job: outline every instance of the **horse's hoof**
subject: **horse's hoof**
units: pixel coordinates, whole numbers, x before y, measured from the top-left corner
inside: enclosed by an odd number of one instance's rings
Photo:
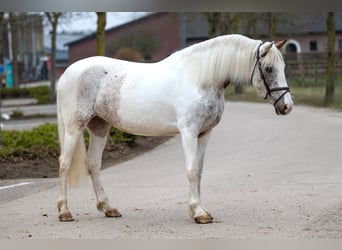
[[[69,212],[65,213],[59,215],[59,220],[62,222],[67,222],[74,221],[74,219],[71,214],[72,213]]]
[[[205,215],[202,215],[194,218],[195,222],[199,224],[206,224],[213,223],[213,217],[209,214]]]
[[[120,217],[122,216],[117,209],[111,209],[105,212],[106,217]]]

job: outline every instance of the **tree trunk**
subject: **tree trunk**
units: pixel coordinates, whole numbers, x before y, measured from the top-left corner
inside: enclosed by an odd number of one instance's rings
[[[241,32],[241,18],[242,14],[238,12],[237,12],[233,14],[232,21],[232,31],[237,34]],[[242,94],[243,92],[243,85],[241,84],[236,84],[235,87],[235,93],[238,94]]]
[[[246,25],[246,32],[248,36],[252,37],[256,37],[257,35],[257,24],[256,26],[259,16],[258,14],[254,12],[251,12],[244,15],[248,15],[246,17],[247,24]]]
[[[3,57],[3,38],[4,22],[3,24],[4,18],[4,12],[0,12],[0,64],[4,64]],[[0,83],[1,84],[2,84],[2,82]],[[0,87],[1,89],[1,86]]]
[[[56,47],[57,27],[59,19],[62,14],[61,12],[47,12],[45,13],[52,27],[51,40],[51,50],[50,61],[51,65],[49,73],[50,75],[50,100],[51,104],[56,102],[56,77],[55,73],[56,69]]]
[[[276,32],[276,21],[275,14],[271,12],[268,12],[267,14],[268,30],[268,35],[270,40],[274,40]]]
[[[11,35],[11,39],[12,59],[12,68],[13,86],[15,87],[19,87],[19,77],[18,58],[18,43],[17,24],[17,16],[12,12],[10,12],[9,15],[10,29]]]
[[[325,105],[329,105],[333,103],[334,93],[334,75],[335,53],[335,28],[334,13],[332,12],[328,12],[326,23],[327,27],[328,44],[327,49],[327,53],[326,74],[326,82],[325,101]]]
[[[100,56],[104,56],[105,54],[105,34],[106,16],[106,12],[96,12],[97,14],[97,27],[96,46],[96,55]]]
[[[53,103],[56,101],[56,90],[55,92],[56,84],[56,77],[55,73],[56,67],[56,46],[57,26],[57,22],[54,22],[52,26],[51,42],[51,46],[50,67],[50,73],[49,71],[50,77],[50,102]]]
[[[215,37],[217,35],[219,26],[220,25],[221,13],[217,12],[209,12],[204,14],[208,22],[209,28],[208,34],[209,38]]]

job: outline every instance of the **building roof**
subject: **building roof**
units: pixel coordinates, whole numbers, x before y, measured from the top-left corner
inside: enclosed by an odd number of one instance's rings
[[[109,32],[111,32],[115,30],[118,30],[130,27],[131,26],[136,24],[137,23],[143,22],[147,20],[159,17],[159,16],[167,14],[167,12],[159,12],[157,13],[153,13],[131,21],[124,24],[119,25],[114,27],[107,30],[106,29],[106,33]],[[65,43],[66,46],[68,46],[76,44],[80,42],[81,42],[93,39],[96,37],[96,32],[94,32],[90,34],[79,39]]]
[[[276,35],[284,35],[307,34],[322,33],[326,32],[326,22],[327,12],[280,12],[275,14],[277,18],[276,31]],[[206,37],[208,36],[209,25],[203,13],[178,13],[184,17],[182,19],[185,24],[185,34],[187,38]],[[134,20],[130,22],[106,30],[106,32],[127,28],[138,23],[167,14],[165,11],[160,13],[153,13]],[[256,32],[258,36],[267,36],[267,21],[262,19],[260,15],[256,21]],[[91,34],[75,40],[65,42],[64,45],[69,46],[88,40],[94,39],[96,36],[95,32]],[[342,32],[342,12],[335,12],[335,22],[336,32]],[[245,25],[242,25],[241,33],[245,33]]]
[[[69,48],[65,45],[68,43],[73,41],[78,40],[84,37],[86,35],[82,33],[59,33],[58,35],[57,33],[56,46],[57,51],[67,51],[68,49]],[[51,34],[44,33],[44,49],[50,51],[51,49]]]

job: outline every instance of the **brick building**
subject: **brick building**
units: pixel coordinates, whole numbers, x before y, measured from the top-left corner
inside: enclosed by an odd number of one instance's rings
[[[162,59],[182,47],[180,36],[179,27],[180,22],[178,14],[168,13],[155,13],[108,30],[106,30],[106,55],[113,57],[116,49],[117,49],[121,46],[128,46],[127,43],[132,44],[137,44],[134,46],[143,46],[144,40],[153,45],[153,48],[145,49],[147,51],[142,51],[144,58],[149,61],[157,61]],[[92,34],[90,35],[75,41],[68,43],[69,49],[69,63],[71,63],[85,57],[94,56],[96,53],[96,34]]]
[[[166,57],[175,51],[194,43],[208,39],[209,25],[203,13],[154,13],[128,23],[113,28],[106,31],[106,55],[112,57],[120,46],[136,47],[143,55],[146,61],[158,61]],[[277,19],[275,26],[275,39],[289,39],[284,49],[284,53],[290,55],[299,54],[309,54],[316,56],[325,52],[327,46],[326,23],[326,12],[300,12],[296,13],[276,13]],[[95,55],[96,53],[96,34],[93,34],[67,44],[69,47],[69,64],[79,59]],[[246,14],[241,20],[240,29],[240,33],[256,39],[269,40],[267,22],[263,18],[267,13],[255,13],[256,18],[253,21],[253,30],[249,29],[251,25],[246,17],[251,14]],[[342,52],[342,12],[335,12],[336,38],[336,51]],[[148,43],[152,48],[147,49]]]

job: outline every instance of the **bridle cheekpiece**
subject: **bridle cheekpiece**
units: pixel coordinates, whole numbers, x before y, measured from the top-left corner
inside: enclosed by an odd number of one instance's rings
[[[267,83],[264,73],[262,70],[262,66],[260,60],[260,58],[264,57],[267,53],[260,55],[260,47],[261,47],[263,43],[259,43],[261,44],[258,47],[256,56],[256,60],[251,76],[251,83],[253,80],[253,78],[256,66],[258,65],[258,68],[265,87],[266,89],[266,94],[264,98],[264,99],[268,99],[269,97],[273,97],[272,94],[274,92],[281,91],[285,91],[274,101],[273,105],[276,106],[276,105],[281,98],[287,93],[291,91],[290,90],[289,87],[282,87],[270,88],[270,87]]]

